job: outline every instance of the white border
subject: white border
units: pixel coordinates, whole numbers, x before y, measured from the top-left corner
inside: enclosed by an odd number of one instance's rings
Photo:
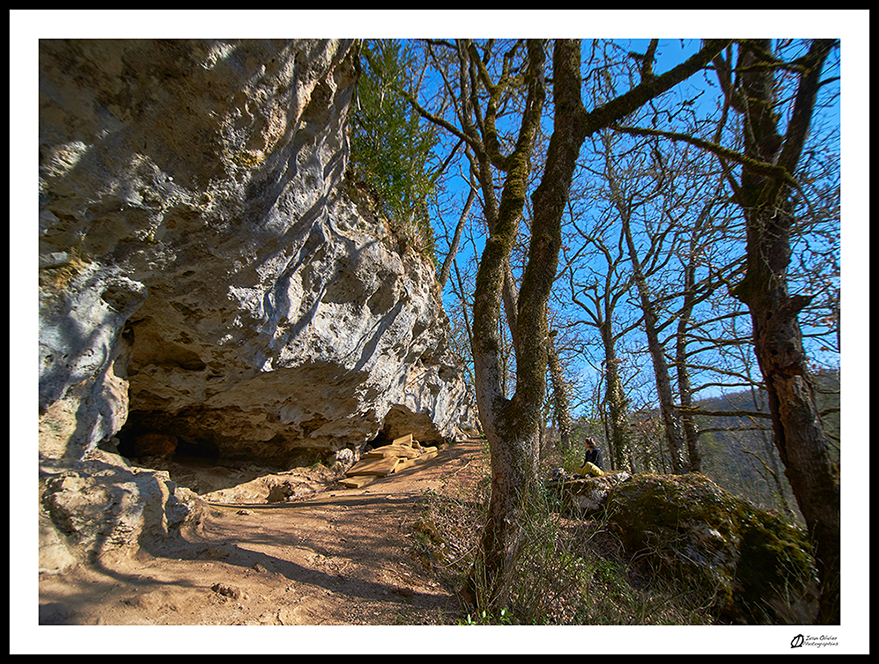
[[[869,12],[865,10],[683,11],[392,10],[331,11],[11,10],[10,15],[10,495],[10,653],[62,653],[383,653],[488,654],[791,653],[790,641],[797,634],[838,636],[839,647],[821,652],[839,654],[869,653],[869,386],[859,379],[869,365],[869,216]],[[244,636],[240,628],[114,627],[37,627],[36,526],[32,508],[14,509],[34,493],[32,470],[37,450],[34,399],[37,393],[35,341],[38,337],[36,302],[36,232],[37,40],[41,38],[338,37],[535,37],[698,38],[743,35],[754,37],[837,37],[842,39],[843,247],[843,358],[853,358],[854,370],[844,360],[842,430],[848,435],[843,456],[843,625],[838,627],[570,627],[554,628],[404,627],[382,628],[260,627]]]

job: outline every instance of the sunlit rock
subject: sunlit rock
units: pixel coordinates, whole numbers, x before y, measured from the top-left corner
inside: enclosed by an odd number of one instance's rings
[[[181,493],[157,472],[135,472],[116,454],[92,461],[104,449],[128,456],[180,456],[249,461],[282,466],[333,460],[341,449],[355,453],[384,431],[412,428],[431,441],[452,438],[462,423],[473,424],[472,403],[448,343],[449,328],[430,259],[396,240],[386,222],[371,214],[369,198],[346,180],[348,115],[357,74],[352,40],[43,40],[39,43],[39,368],[40,446],[47,569],[62,569],[71,562],[57,547],[67,542],[90,552],[166,539],[194,518]]]
[[[348,110],[356,77],[350,41],[42,40],[40,64],[40,374],[41,450],[46,456],[79,458],[118,432],[123,454],[153,454],[158,435],[177,442],[167,452],[288,464],[360,446],[387,429],[415,428],[431,441],[453,437],[468,400],[457,361],[447,349],[448,326],[429,259],[410,248],[402,252],[385,223],[370,213],[367,198],[345,182]]]

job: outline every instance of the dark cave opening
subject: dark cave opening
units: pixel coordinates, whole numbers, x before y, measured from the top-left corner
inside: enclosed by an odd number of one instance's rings
[[[391,437],[382,429],[375,437],[366,443],[363,451],[366,451],[391,444],[393,441]]]
[[[116,436],[119,442],[117,450],[120,455],[132,459],[157,456],[177,461],[192,459],[209,462],[213,464],[217,463],[220,457],[220,450],[218,445],[202,432],[190,431],[188,427],[181,426],[180,421],[168,413],[153,411],[131,411],[127,420]]]

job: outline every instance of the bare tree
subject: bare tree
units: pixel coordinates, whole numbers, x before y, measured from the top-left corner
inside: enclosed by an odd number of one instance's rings
[[[619,303],[627,296],[632,285],[632,273],[624,269],[625,253],[620,244],[621,235],[617,235],[615,244],[604,239],[607,232],[606,224],[597,224],[588,232],[581,228],[575,217],[570,222],[583,244],[573,256],[566,256],[567,272],[571,301],[583,311],[585,319],[574,321],[597,329],[602,351],[602,366],[604,390],[601,400],[606,419],[606,438],[609,458],[615,468],[629,467],[632,462],[625,456],[629,440],[627,418],[627,399],[623,385],[617,348],[618,340],[640,323],[640,318],[628,324],[620,324]],[[596,254],[594,270],[577,266],[577,259],[592,254]]]
[[[578,154],[585,138],[637,108],[701,68],[723,44],[711,42],[686,63],[659,77],[647,76],[637,87],[588,113],[581,102],[579,43],[557,40],[553,53],[554,126],[548,149],[543,176],[532,197],[534,213],[528,259],[519,293],[517,331],[514,336],[517,352],[517,390],[510,400],[503,399],[497,387],[497,344],[494,321],[498,319],[505,269],[515,236],[515,220],[524,201],[525,161],[529,155],[514,153],[499,207],[501,215],[481,257],[474,309],[474,355],[477,371],[477,390],[480,412],[492,449],[492,496],[482,545],[488,577],[497,591],[492,597],[492,606],[502,606],[506,599],[506,574],[511,570],[519,552],[521,532],[517,524],[534,483],[536,470],[534,448],[547,360],[547,302],[555,278],[561,239],[561,222]],[[537,46],[529,45],[530,68],[538,58]],[[522,131],[516,147],[529,145],[531,137]],[[541,71],[530,70],[539,78]]]
[[[458,251],[465,224],[469,216],[471,208],[476,197],[476,184],[471,175],[469,193],[456,225],[455,231],[446,256],[443,261],[438,280],[441,289],[443,289],[448,279]]]
[[[660,76],[652,74],[652,60],[645,65],[643,81],[627,92],[588,112],[581,101],[580,42],[556,40],[552,59],[553,127],[539,184],[531,197],[533,214],[528,245],[528,252],[517,300],[513,339],[516,355],[515,392],[507,399],[502,388],[501,349],[498,326],[503,306],[504,287],[526,200],[532,153],[541,120],[546,89],[544,43],[527,41],[522,69],[514,73],[513,66],[520,44],[515,44],[504,53],[500,77],[494,82],[478,49],[472,42],[460,42],[455,46],[467,68],[461,67],[461,90],[478,90],[469,83],[476,80],[485,94],[483,107],[471,103],[476,98],[462,93],[457,100],[462,106],[470,104],[470,112],[461,115],[461,129],[421,108],[424,115],[464,139],[477,157],[477,173],[482,183],[494,182],[488,167],[498,168],[504,175],[496,216],[488,225],[490,233],[480,258],[475,287],[473,311],[473,355],[479,416],[490,447],[492,470],[491,495],[478,564],[469,581],[472,593],[479,573],[484,574],[488,609],[499,609],[509,604],[511,577],[523,545],[523,524],[537,481],[537,436],[545,390],[548,349],[547,305],[556,276],[561,239],[561,223],[578,155],[586,137],[619,120],[704,67],[729,43],[709,40],[695,56]],[[504,94],[509,85],[520,80],[523,100],[518,130],[505,153],[495,124]]]
[[[822,585],[820,622],[831,624],[839,623],[840,507],[838,470],[831,460],[803,348],[798,314],[810,303],[812,296],[788,293],[787,269],[791,258],[791,233],[795,222],[792,195],[799,186],[794,178],[806,142],[825,63],[835,44],[824,40],[814,40],[806,54],[791,63],[781,62],[772,53],[768,39],[740,43],[735,83],[730,77],[730,61],[720,56],[715,63],[729,103],[743,118],[744,155],[752,161],[745,162],[736,191],[747,225],[747,271],[733,293],[750,308],[755,350],[767,390],[776,443],[790,482],[815,544]],[[794,66],[800,74],[790,118],[783,135],[776,107],[777,71]],[[776,170],[772,175],[753,163],[773,165]]]
[[[821,598],[818,622],[829,624],[839,623],[840,516],[839,471],[830,454],[831,447],[822,426],[798,318],[815,297],[811,294],[789,294],[789,275],[792,242],[803,229],[796,224],[806,202],[803,184],[797,177],[822,86],[823,67],[838,44],[830,39],[809,41],[806,53],[787,61],[773,54],[771,40],[741,40],[713,62],[724,97],[723,116],[731,110],[739,116],[740,151],[682,133],[615,127],[632,134],[663,136],[703,148],[717,156],[726,171],[726,178],[745,219],[747,234],[746,274],[730,292],[748,307],[751,315],[753,342],[768,398],[776,446],[812,538],[821,579]],[[790,111],[784,122],[780,110],[786,106]],[[741,169],[737,179],[733,167]]]

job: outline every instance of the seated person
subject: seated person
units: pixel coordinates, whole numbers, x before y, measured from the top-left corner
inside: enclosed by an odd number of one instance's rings
[[[585,476],[589,475],[597,477],[603,475],[601,450],[597,447],[594,438],[588,437],[585,441],[586,450],[583,464],[578,474]]]

